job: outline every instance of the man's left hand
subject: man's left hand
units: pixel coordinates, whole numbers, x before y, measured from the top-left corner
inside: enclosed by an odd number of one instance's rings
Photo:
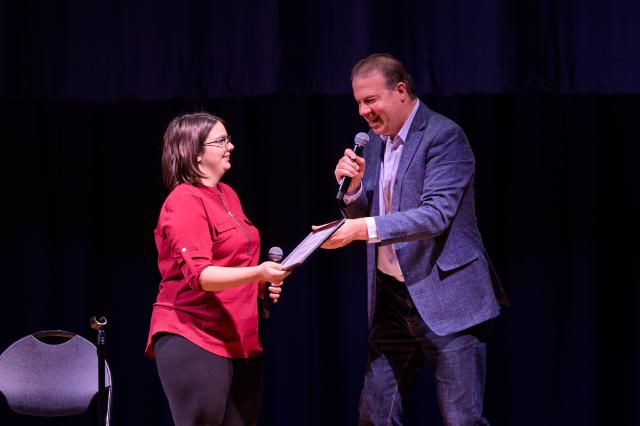
[[[360,218],[356,219],[347,219],[343,225],[326,241],[322,245],[321,247],[327,249],[335,249],[343,247],[355,240],[368,240],[368,232],[366,222],[364,218]],[[314,226],[311,227],[314,230],[322,226]]]

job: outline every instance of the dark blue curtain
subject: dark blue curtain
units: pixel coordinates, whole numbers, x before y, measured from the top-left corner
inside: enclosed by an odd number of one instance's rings
[[[114,425],[172,424],[153,363],[143,356],[150,313],[159,281],[152,233],[165,192],[160,179],[161,136],[170,118],[185,111],[206,110],[224,116],[236,144],[231,171],[223,178],[237,190],[247,213],[261,231],[264,254],[274,244],[289,252],[314,224],[338,218],[333,170],[339,155],[364,126],[350,94],[349,71],[355,61],[374,51],[390,51],[406,62],[418,84],[418,92],[428,105],[458,122],[467,134],[477,158],[477,205],[480,230],[513,304],[497,320],[490,340],[486,412],[493,425],[640,424],[639,280],[633,269],[637,256],[639,202],[636,169],[640,152],[637,135],[639,108],[638,6],[633,3],[557,2],[330,2],[309,4],[271,0],[259,2],[101,2],[3,2],[0,7],[0,118],[2,139],[3,225],[0,249],[0,351],[21,336],[40,329],[64,328],[94,338],[87,322],[92,315],[108,316],[108,357],[114,377]],[[339,251],[319,252],[286,281],[285,295],[261,330],[265,351],[265,394],[260,425],[355,425],[358,399],[366,362],[365,245],[355,244]],[[407,425],[439,423],[431,377],[425,370],[407,408]],[[96,413],[89,413],[76,422],[21,418],[0,405],[0,425],[87,424]]]
[[[403,60],[415,75],[419,93],[449,94],[474,92],[495,93],[539,90],[564,93],[613,92],[640,92],[640,55],[638,51],[640,4],[634,1],[614,0],[608,2],[539,0],[441,1],[350,1],[301,2],[276,0],[251,1],[243,0],[210,2],[140,1],[81,2],[77,0],[50,2],[27,0],[20,2],[4,1],[1,6],[0,73],[0,96],[12,98],[34,97],[58,100],[110,101],[127,99],[158,100],[173,98],[214,98],[286,93],[344,94],[350,92],[348,72],[355,61],[374,51],[390,51]]]

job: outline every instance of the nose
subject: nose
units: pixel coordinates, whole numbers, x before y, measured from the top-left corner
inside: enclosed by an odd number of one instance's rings
[[[235,147],[231,141],[229,141],[226,146],[226,150],[230,152],[234,150]]]
[[[364,103],[360,103],[359,106],[359,115],[361,115],[363,117],[371,112],[371,108],[367,105]]]

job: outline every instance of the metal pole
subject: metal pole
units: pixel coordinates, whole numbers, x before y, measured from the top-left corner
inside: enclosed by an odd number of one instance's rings
[[[99,426],[106,426],[106,419],[107,415],[106,411],[107,403],[105,400],[105,361],[106,349],[105,332],[104,328],[107,324],[107,320],[105,317],[101,317],[97,320],[95,316],[91,318],[90,323],[91,328],[97,330],[97,345],[96,343],[98,362],[98,404]]]

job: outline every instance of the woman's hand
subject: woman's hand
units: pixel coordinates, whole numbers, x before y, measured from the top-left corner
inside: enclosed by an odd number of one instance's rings
[[[225,267],[212,265],[205,268],[201,273],[198,279],[202,289],[206,291],[217,291],[222,290],[251,282],[260,281],[261,292],[266,288],[265,282],[279,284],[292,272],[287,270],[281,265],[274,262],[268,261],[258,265],[249,267]]]
[[[263,281],[267,282],[268,290],[268,295],[273,303],[277,303],[281,295],[283,281],[291,272],[290,270],[286,270],[282,265],[271,261],[266,261],[259,265],[259,267]]]
[[[261,280],[273,284],[281,285],[283,280],[292,272],[290,270],[286,270],[285,267],[275,262],[270,261],[266,261],[258,266]]]
[[[277,303],[281,295],[282,291],[282,282],[278,283],[268,283],[268,293],[269,297],[274,304]]]

